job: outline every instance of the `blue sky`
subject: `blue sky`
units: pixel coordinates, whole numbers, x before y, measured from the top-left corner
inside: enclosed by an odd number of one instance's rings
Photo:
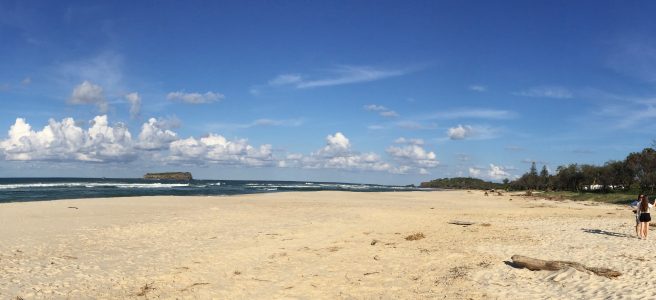
[[[440,177],[469,176],[498,181],[525,173],[532,161],[551,170],[568,163],[603,163],[652,145],[656,118],[656,3],[648,1],[320,1],[227,2],[131,1],[0,1],[0,176],[51,176],[138,177],[149,171],[190,170],[198,178],[342,181],[407,185]]]

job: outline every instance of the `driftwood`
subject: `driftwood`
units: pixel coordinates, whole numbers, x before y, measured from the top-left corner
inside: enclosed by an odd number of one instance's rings
[[[476,224],[475,222],[463,221],[455,220],[451,220],[453,221],[449,221],[448,224],[459,225],[467,226]]]
[[[533,271],[540,270],[549,270],[554,271],[564,269],[570,267],[582,272],[591,272],[599,276],[610,278],[614,278],[622,275],[620,272],[606,268],[588,267],[577,262],[561,261],[549,261],[518,255],[513,255],[511,258],[515,265],[526,268]]]

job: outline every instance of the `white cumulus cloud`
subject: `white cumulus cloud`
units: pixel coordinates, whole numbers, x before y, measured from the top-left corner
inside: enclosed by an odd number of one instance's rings
[[[167,129],[168,125],[166,121],[154,118],[150,118],[147,123],[143,124],[140,132],[138,138],[137,148],[145,150],[157,150],[168,149],[170,143],[178,139],[177,133]]]
[[[510,177],[510,173],[504,168],[503,167],[492,164],[488,165],[490,167],[487,173],[488,177],[495,180],[499,180]]]
[[[341,131],[326,137],[326,145],[315,152],[308,155],[296,154],[291,154],[279,162],[277,166],[284,167],[297,167],[314,169],[321,168],[355,170],[378,171],[392,171],[392,166],[388,163],[384,162],[378,154],[374,153],[360,153],[352,150],[350,141]]]
[[[174,141],[170,143],[170,149],[171,159],[182,161],[201,163],[207,162],[231,165],[264,166],[274,164],[271,145],[262,145],[259,147],[253,147],[244,139],[230,140],[220,135],[212,134],[198,139],[192,137]]]
[[[108,108],[108,105],[104,95],[103,89],[101,86],[97,85],[85,80],[80,84],[74,88],[71,96],[68,101],[71,104],[93,104],[97,105],[100,112],[103,113],[107,112]]]
[[[135,158],[132,148],[132,136],[124,124],[118,123],[112,126],[107,121],[107,116],[96,116],[87,130],[77,126],[73,118],[65,118],[61,122],[51,119],[48,124],[42,130],[36,131],[22,118],[18,118],[10,128],[8,134],[8,138],[0,142],[0,147],[6,160],[74,161],[93,161],[97,162],[118,161],[127,161]]]
[[[458,126],[450,128],[447,130],[447,134],[450,139],[455,140],[461,140],[471,136],[473,134],[473,130],[472,126],[466,125],[458,125]]]

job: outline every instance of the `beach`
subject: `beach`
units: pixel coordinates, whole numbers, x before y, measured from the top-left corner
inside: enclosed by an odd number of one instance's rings
[[[485,196],[482,191],[362,192],[319,191],[220,196],[160,196],[0,203],[0,299],[88,299],[92,298],[165,299],[558,299],[642,299],[656,296],[651,280],[656,273],[653,255],[656,251],[656,234],[645,241],[635,237],[633,215],[628,207],[590,202],[558,201],[524,197],[512,192]],[[612,279],[572,269],[553,271],[531,271],[514,267],[508,261],[516,254],[542,259],[574,261],[588,266],[609,268],[621,272],[621,276]],[[474,222],[470,225],[449,224],[453,220]]]

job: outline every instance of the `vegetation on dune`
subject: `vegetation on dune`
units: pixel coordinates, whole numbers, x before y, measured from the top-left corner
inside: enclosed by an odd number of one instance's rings
[[[554,175],[549,174],[545,165],[539,175],[534,162],[529,171],[509,184],[509,188],[515,190],[536,190],[582,192],[606,193],[613,192],[648,193],[653,193],[656,189],[656,151],[652,148],[647,148],[639,152],[630,153],[623,161],[609,161],[600,166],[585,164],[573,164],[558,167]]]
[[[456,189],[495,189],[543,191],[537,196],[554,199],[585,200],[621,204],[627,204],[635,200],[637,194],[643,194],[652,195],[656,194],[656,150],[650,147],[638,152],[631,153],[622,161],[609,161],[600,166],[588,164],[570,164],[557,167],[552,175],[545,165],[539,172],[534,161],[528,172],[515,180],[504,179],[502,183],[490,182],[474,178],[443,178],[421,183],[421,187]],[[648,198],[653,199],[653,195]]]

